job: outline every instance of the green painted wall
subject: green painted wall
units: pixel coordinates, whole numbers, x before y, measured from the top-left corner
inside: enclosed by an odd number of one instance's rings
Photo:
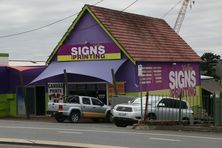
[[[9,54],[7,53],[0,53],[0,57],[9,57]]]
[[[16,116],[16,95],[14,94],[0,94],[0,117],[12,116]]]
[[[192,108],[197,108],[202,107],[202,91],[200,86],[196,86],[196,96],[187,97],[183,97],[184,100],[187,100]],[[153,95],[168,96],[170,95],[170,91],[167,89],[163,90],[159,90],[153,91],[149,91],[149,95]],[[126,95],[133,96],[140,96],[141,94],[140,92],[126,92]],[[146,94],[146,92],[142,92],[142,97],[143,96],[147,95]]]

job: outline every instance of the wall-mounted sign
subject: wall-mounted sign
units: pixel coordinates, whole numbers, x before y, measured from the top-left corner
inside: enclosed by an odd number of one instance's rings
[[[138,66],[138,76],[141,77],[143,76],[142,71],[143,68],[141,64],[139,65]]]
[[[62,100],[61,100],[64,94],[63,90],[64,84],[62,83],[48,83],[48,90],[49,102],[62,102]]]
[[[187,64],[188,65],[182,65],[180,70],[171,70],[169,73],[169,87],[172,95],[177,96],[181,95],[186,96],[195,96],[196,94],[196,88],[195,88],[197,84],[197,77],[198,77],[195,70],[191,65]]]
[[[65,45],[61,46],[58,51],[57,56],[57,61],[74,61],[91,60],[103,60],[116,59],[120,59],[121,57],[120,49],[114,44],[112,43],[104,43],[92,44],[86,43],[88,44],[81,44]]]
[[[143,89],[144,90],[154,90],[169,89],[171,96],[181,96],[179,95],[188,96],[195,96],[196,94],[196,86],[200,85],[200,79],[199,68],[198,64],[184,64],[180,63],[174,64],[168,63],[166,64],[143,64],[142,67],[142,72],[141,81]]]

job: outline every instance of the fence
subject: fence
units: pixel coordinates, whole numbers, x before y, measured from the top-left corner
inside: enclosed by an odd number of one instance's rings
[[[191,118],[194,124],[211,124],[218,125],[222,123],[222,97],[221,97],[214,95],[207,95],[191,97],[182,97],[174,98],[167,96],[159,96],[149,95],[148,99],[147,112],[146,116],[144,117],[148,119],[149,120],[162,121],[177,121],[181,123],[185,121],[191,121]],[[117,100],[121,101],[117,103],[126,103],[128,102],[128,98],[124,97],[123,99],[116,98],[112,99],[114,100],[113,103]],[[137,97],[137,99],[131,102],[134,104],[138,104],[138,110],[141,103],[141,99]],[[141,112],[143,118],[143,114],[145,114],[145,108],[146,96],[144,96],[142,100],[143,105],[144,109],[144,112]],[[135,107],[132,107],[131,112],[133,112]],[[141,115],[140,118],[138,115],[137,119],[141,119]],[[129,98],[129,100],[132,100],[132,98]],[[120,109],[123,109],[127,107],[124,107]]]

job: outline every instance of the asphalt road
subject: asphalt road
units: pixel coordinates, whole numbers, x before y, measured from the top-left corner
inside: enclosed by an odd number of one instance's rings
[[[8,144],[0,144],[0,148],[52,148],[54,147],[49,147],[47,146],[48,147],[44,146],[40,146],[26,145],[22,145]]]
[[[96,148],[96,145],[105,145],[113,147],[116,146],[124,147],[141,148],[180,148],[221,148],[222,142],[222,133],[191,132],[175,131],[167,131],[145,130],[134,130],[129,127],[125,128],[119,128],[112,124],[104,123],[80,123],[76,124],[70,123],[41,122],[35,121],[20,121],[4,120],[0,120],[0,138],[4,138],[25,139],[30,141],[33,140],[39,140],[61,142],[77,143],[88,144],[93,144]]]

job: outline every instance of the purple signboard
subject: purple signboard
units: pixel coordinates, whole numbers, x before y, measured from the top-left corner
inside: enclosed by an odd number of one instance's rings
[[[91,43],[87,43],[85,44],[78,44],[64,45],[59,48],[57,55],[57,60],[60,61],[73,61],[90,60],[99,60],[116,59],[120,59],[120,49],[113,43],[97,43],[93,44]]]
[[[172,96],[179,96],[181,93],[186,96],[195,96],[196,94],[196,86],[200,85],[200,81],[199,64],[191,63],[167,63],[169,64],[164,63],[162,64],[149,63],[145,64],[142,64],[142,75],[140,78],[140,80],[142,84],[143,90],[156,90],[169,89]]]

